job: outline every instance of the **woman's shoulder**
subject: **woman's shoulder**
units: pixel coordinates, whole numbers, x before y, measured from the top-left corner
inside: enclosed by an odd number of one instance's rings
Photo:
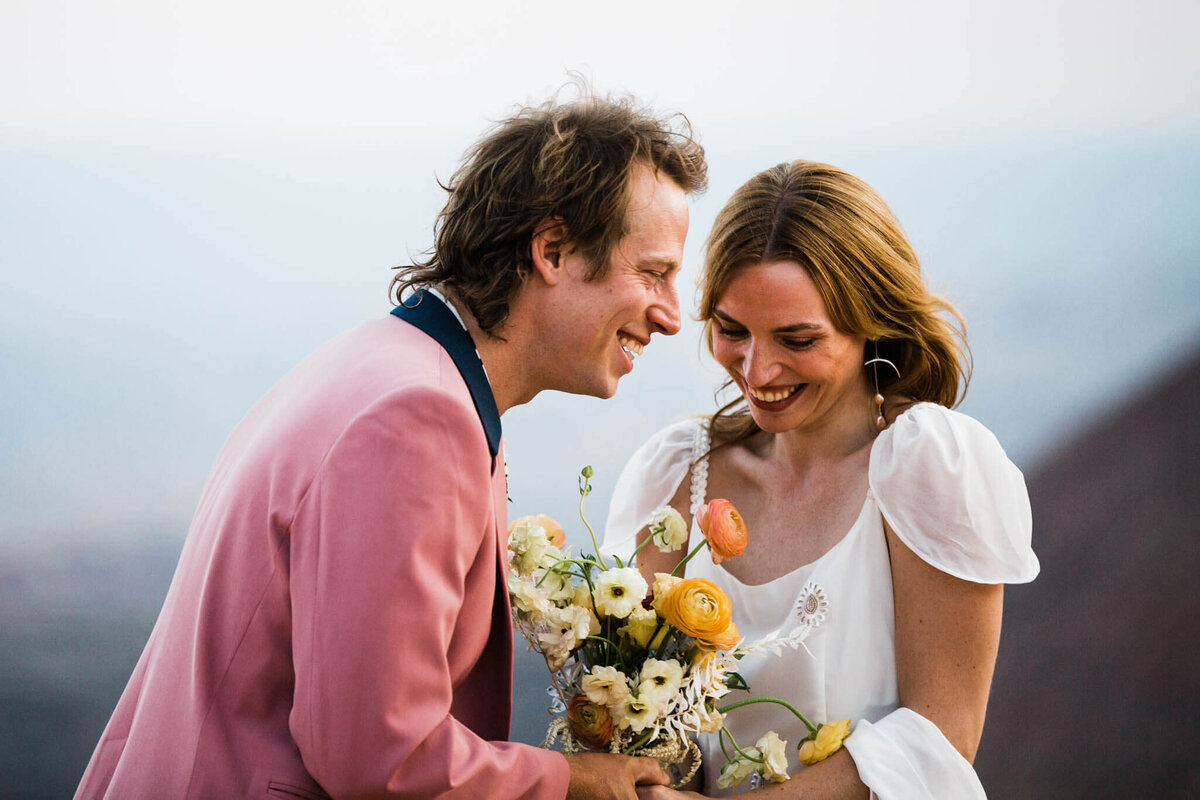
[[[631,455],[615,484],[606,525],[605,541],[602,551],[610,552],[629,543],[655,509],[669,502],[687,475],[696,455],[707,451],[707,417],[689,417],[666,426],[654,434]]]
[[[899,538],[928,562],[954,576],[984,583],[1031,581],[1039,569],[1030,545],[1032,523],[1028,495],[1022,473],[1009,459],[995,436],[986,426],[966,414],[931,403],[916,403],[903,410],[875,441],[870,455],[869,484],[884,517]]]

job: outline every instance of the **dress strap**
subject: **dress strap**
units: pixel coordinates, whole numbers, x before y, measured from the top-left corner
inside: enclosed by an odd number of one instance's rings
[[[696,426],[693,438],[693,447],[692,454],[693,466],[691,471],[690,506],[690,514],[694,519],[700,507],[707,502],[707,489],[709,436],[707,426],[701,421]]]

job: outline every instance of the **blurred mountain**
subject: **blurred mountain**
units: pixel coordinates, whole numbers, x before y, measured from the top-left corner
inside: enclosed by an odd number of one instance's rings
[[[1196,725],[1200,712],[1200,608],[1195,587],[1200,570],[1197,513],[1200,489],[1200,357],[1200,350],[1138,398],[1061,447],[1028,476],[1035,525],[1034,542],[1043,570],[1034,584],[1008,588],[1001,647],[977,769],[990,795],[999,798],[1137,797],[1200,798],[1200,764],[1194,755],[1200,740]]]

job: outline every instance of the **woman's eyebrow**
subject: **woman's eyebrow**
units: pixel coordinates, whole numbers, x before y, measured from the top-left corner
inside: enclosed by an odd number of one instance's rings
[[[817,323],[807,322],[801,322],[790,325],[778,327],[772,330],[773,333],[819,332],[825,327]],[[714,309],[712,314],[723,322],[740,326],[742,325],[737,320],[718,309]]]

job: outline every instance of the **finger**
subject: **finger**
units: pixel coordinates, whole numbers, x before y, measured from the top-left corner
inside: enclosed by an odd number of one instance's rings
[[[646,757],[635,757],[633,765],[633,773],[637,783],[646,784],[669,785],[671,781],[669,776],[656,760]]]

